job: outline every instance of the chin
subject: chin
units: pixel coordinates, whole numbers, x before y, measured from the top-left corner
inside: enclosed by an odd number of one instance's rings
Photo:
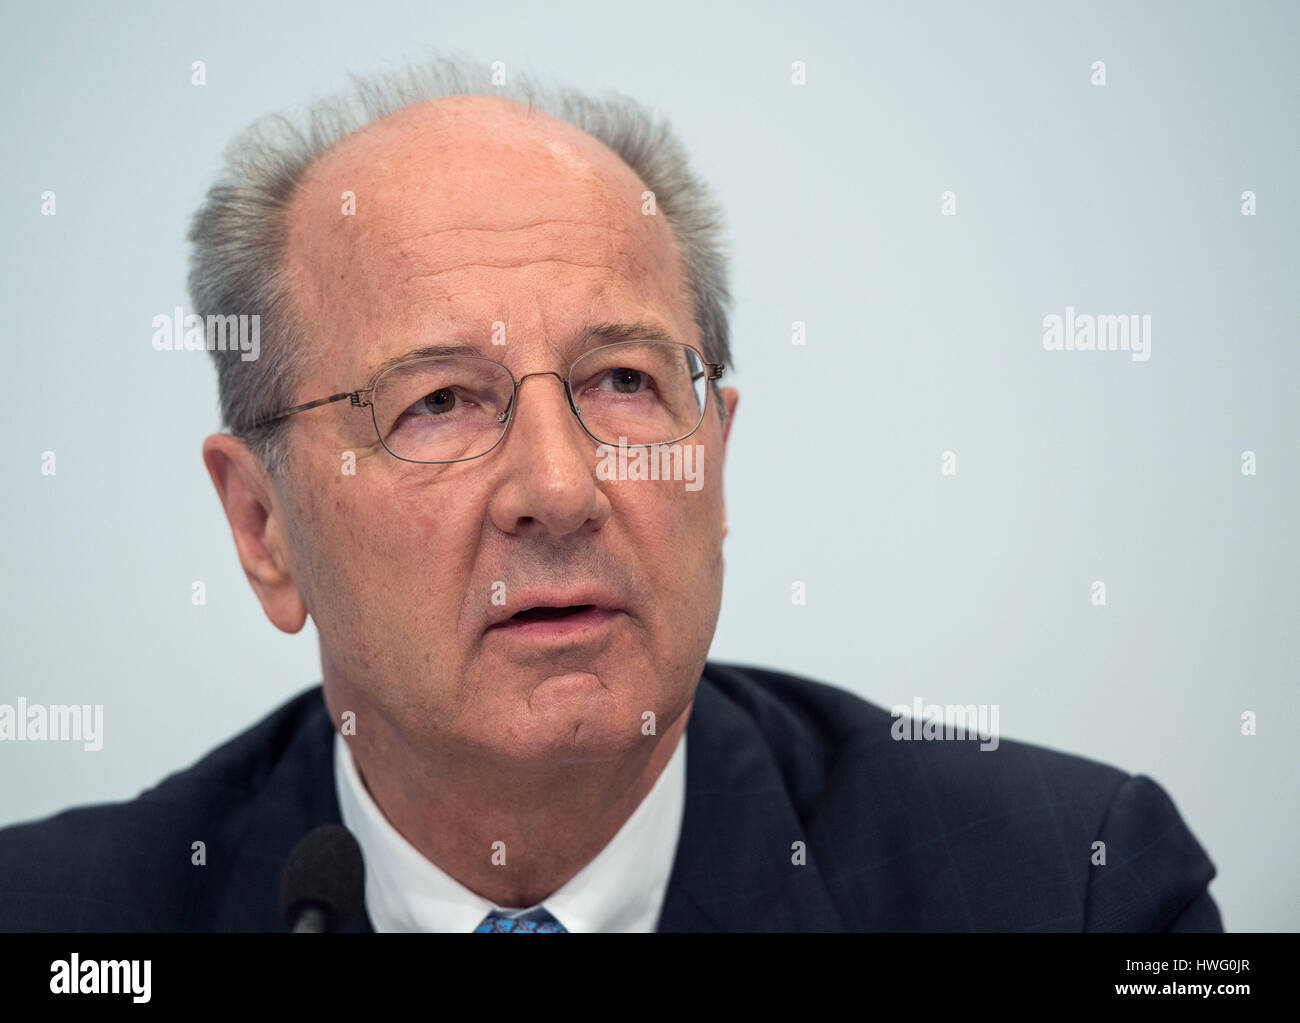
[[[523,760],[536,762],[540,765],[596,763],[625,757],[649,738],[641,733],[639,712],[619,706],[608,691],[602,689],[599,694],[583,691],[576,682],[572,687],[554,687],[551,692],[541,695],[535,693],[526,712],[526,719],[518,722],[511,742],[513,754]]]

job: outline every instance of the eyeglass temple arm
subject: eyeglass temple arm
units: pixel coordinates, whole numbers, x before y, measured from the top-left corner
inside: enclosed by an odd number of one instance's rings
[[[370,389],[364,389],[356,391],[343,392],[284,410],[254,424],[254,429],[270,425],[291,415],[349,398],[354,406],[361,407],[370,403],[362,400],[362,395],[370,393]]]

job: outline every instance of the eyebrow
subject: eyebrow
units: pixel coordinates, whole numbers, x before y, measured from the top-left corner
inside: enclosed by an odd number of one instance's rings
[[[572,350],[581,350],[595,346],[594,342],[609,344],[637,341],[659,341],[683,344],[671,331],[659,324],[651,321],[603,322],[589,325],[578,333],[571,345]],[[371,374],[371,381],[389,369],[418,359],[454,356],[467,356],[487,358],[478,348],[465,344],[432,344],[419,347],[385,360]]]
[[[608,322],[591,325],[580,332],[574,344],[575,350],[591,346],[591,342],[595,339],[607,344],[629,341],[660,341],[676,343],[682,343],[673,333],[657,323],[646,321],[640,321],[629,323],[612,323]]]

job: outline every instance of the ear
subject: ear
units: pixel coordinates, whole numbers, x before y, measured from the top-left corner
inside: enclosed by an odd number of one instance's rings
[[[260,461],[242,441],[228,434],[213,434],[203,443],[203,458],[230,524],[238,555],[250,584],[271,623],[286,633],[297,633],[305,624],[307,609],[294,580],[285,529],[285,514],[272,478]]]
[[[724,462],[728,442],[738,402],[738,390],[733,387],[725,387],[720,390],[727,412],[726,421],[724,427],[723,452]],[[725,499],[724,495],[722,503],[722,512],[723,516],[722,531],[723,538],[727,537],[728,531]]]

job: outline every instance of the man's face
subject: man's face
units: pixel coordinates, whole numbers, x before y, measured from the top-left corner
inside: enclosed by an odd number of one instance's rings
[[[724,432],[713,395],[704,423],[687,442],[701,447],[703,487],[690,491],[682,480],[601,479],[597,474],[597,446],[571,412],[560,380],[542,375],[524,380],[506,439],[483,458],[443,465],[401,462],[380,445],[368,413],[342,402],[294,417],[291,428],[292,471],[280,494],[294,587],[320,632],[327,695],[333,712],[374,710],[409,739],[522,764],[612,758],[643,742],[643,713],[654,712],[659,733],[689,705],[713,635],[721,599]],[[400,112],[347,139],[311,169],[291,204],[288,270],[297,307],[311,328],[308,363],[297,402],[364,386],[381,362],[430,344],[465,344],[509,367],[515,377],[552,370],[566,377],[583,329],[593,324],[648,322],[702,351],[679,256],[665,218],[642,213],[644,183],[600,143],[558,120],[489,97],[463,97]],[[512,618],[529,607],[586,604],[597,610],[549,623]],[[344,192],[355,193],[355,215],[343,215]],[[492,344],[495,323],[504,324],[505,345]],[[355,475],[344,472],[347,451],[355,455]]]

